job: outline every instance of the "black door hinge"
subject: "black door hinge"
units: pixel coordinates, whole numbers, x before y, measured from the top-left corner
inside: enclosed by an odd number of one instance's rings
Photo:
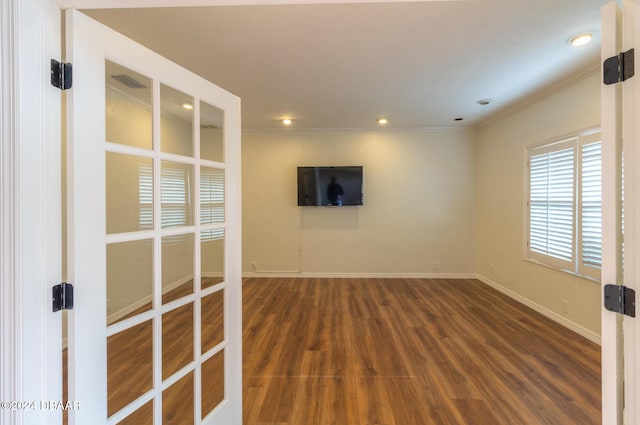
[[[55,59],[51,59],[51,83],[53,86],[62,90],[69,90],[72,86],[72,63],[67,63],[59,62]]]
[[[620,285],[609,284],[604,286],[604,305],[607,310],[632,317],[636,317],[635,308],[635,292],[633,289]]]
[[[634,49],[629,50],[618,54],[605,60],[603,64],[603,78],[604,84],[609,85],[624,81],[634,76]]]
[[[52,293],[53,299],[52,298],[53,313],[61,310],[69,310],[73,309],[74,294],[73,293],[73,285],[69,283],[63,282],[63,283],[56,285],[52,288]]]

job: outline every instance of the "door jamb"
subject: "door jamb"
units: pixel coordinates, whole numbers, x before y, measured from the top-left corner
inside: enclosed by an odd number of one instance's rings
[[[637,120],[640,115],[640,83],[637,75],[623,83],[622,105],[623,135],[622,134],[625,163],[624,172],[625,207],[624,264],[624,285],[638,292],[640,288],[640,197],[637,192],[640,187],[640,172],[637,168],[640,164],[640,146],[638,142],[638,133]],[[637,424],[640,419],[640,414],[637,399],[639,392],[638,362],[637,358],[640,342],[637,318],[626,316],[621,318],[623,322],[624,388],[624,406],[622,424]],[[635,47],[638,51],[640,39],[639,27],[640,7],[638,0],[623,0],[623,38],[621,51],[625,51]]]
[[[36,424],[61,422],[61,411],[42,405],[48,401],[61,401],[61,317],[51,310],[51,287],[61,279],[61,240],[60,159],[61,121],[60,94],[48,84],[49,59],[60,57],[60,11],[52,0],[0,0],[1,13],[0,52],[2,79],[0,83],[0,133],[2,137],[0,147],[0,228],[2,235],[0,246],[0,303],[2,313],[0,362],[3,376],[0,394],[1,401],[28,402],[31,408],[24,410],[0,410],[0,418],[11,424]]]

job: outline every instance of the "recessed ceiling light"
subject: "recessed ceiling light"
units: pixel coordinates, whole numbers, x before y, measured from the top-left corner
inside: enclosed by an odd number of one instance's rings
[[[288,118],[286,118],[282,120],[283,125],[288,126],[290,126],[292,124],[292,120]]]
[[[193,110],[193,105],[188,103],[185,103],[181,106],[185,109],[189,110]]]
[[[591,32],[585,32],[583,33],[577,34],[573,36],[568,39],[568,43],[576,47],[584,45],[589,43],[593,38],[593,33]]]
[[[459,117],[455,118],[454,117],[454,121],[461,121],[465,118]]]
[[[381,125],[386,125],[388,122],[389,121],[385,118],[379,118],[377,121],[378,124]]]
[[[489,104],[494,100],[490,99],[481,99],[475,102],[478,103],[478,104],[484,106]]]

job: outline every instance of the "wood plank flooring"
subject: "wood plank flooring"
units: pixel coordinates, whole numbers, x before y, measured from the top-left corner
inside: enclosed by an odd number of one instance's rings
[[[475,280],[379,279],[267,279],[245,279],[243,286],[243,367],[244,425],[257,425],[581,425],[600,424],[601,406],[600,373],[600,347]],[[127,344],[110,344],[108,369],[126,371],[110,377],[109,388],[127,388],[127,391],[111,391],[110,413],[144,392],[150,384],[136,374],[150,376],[150,356],[150,327],[140,326],[125,336],[139,355],[126,351]],[[186,425],[193,423],[192,392],[193,378],[189,374],[175,391],[167,392],[163,414],[167,424]],[[203,309],[203,341],[207,348],[221,339],[220,296],[211,296]],[[223,395],[216,356],[203,377],[203,403],[212,408]],[[168,318],[162,339],[178,341],[191,321],[192,312],[179,308],[174,314],[186,314],[187,319]],[[125,423],[152,424],[150,403]],[[181,350],[175,357],[181,366],[184,362]],[[180,345],[189,348],[190,335]]]
[[[475,280],[370,279],[245,279],[243,292],[244,308],[244,424],[249,425],[468,425],[536,425],[601,424],[600,347]]]

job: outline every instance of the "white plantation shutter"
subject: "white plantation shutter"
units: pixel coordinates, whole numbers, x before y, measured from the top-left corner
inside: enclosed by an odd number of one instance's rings
[[[574,212],[575,184],[574,180],[575,148],[571,147],[566,147],[556,151],[537,153],[532,153],[530,159],[530,197],[529,201],[530,211],[529,247],[532,252],[551,257],[556,265],[565,267],[574,261],[574,243],[575,225]]]
[[[220,223],[224,222],[224,170],[206,169],[201,169],[200,184],[201,224]]]
[[[602,234],[601,224],[602,208],[601,180],[602,176],[602,147],[599,133],[590,133],[561,141],[530,148],[528,152],[529,173],[528,178],[529,189],[527,227],[528,240],[527,251],[527,258],[574,273],[595,278],[600,277]]]
[[[582,148],[582,185],[581,190],[582,208],[581,234],[582,266],[600,269],[601,265],[602,237],[602,195],[601,191],[602,167],[602,144],[599,142],[584,144]]]
[[[162,167],[161,172],[161,227],[183,226],[188,224],[188,214],[191,214],[190,196],[191,190],[191,185],[189,173],[186,169]],[[141,229],[153,229],[153,180],[152,167],[147,165],[139,165],[139,223]]]
[[[163,167],[161,171],[161,188],[162,194],[161,227],[167,227],[187,225],[191,208],[189,199],[191,187],[190,178],[186,169]],[[224,170],[218,169],[209,169],[201,168],[200,184],[201,224],[224,223]],[[152,167],[147,165],[139,165],[139,221],[141,229],[153,229],[153,182]],[[224,229],[213,229],[202,232],[201,241],[214,240],[224,239]]]
[[[223,223],[225,218],[224,197],[224,170],[220,169],[209,169],[201,167],[200,186],[201,224]],[[224,229],[214,229],[201,233],[201,241],[224,239]]]
[[[139,221],[140,229],[144,230],[153,229],[153,183],[152,166],[143,164],[139,166]]]
[[[179,226],[187,224],[187,217],[189,205],[190,181],[186,170],[162,167],[161,174],[161,227],[168,227]]]

